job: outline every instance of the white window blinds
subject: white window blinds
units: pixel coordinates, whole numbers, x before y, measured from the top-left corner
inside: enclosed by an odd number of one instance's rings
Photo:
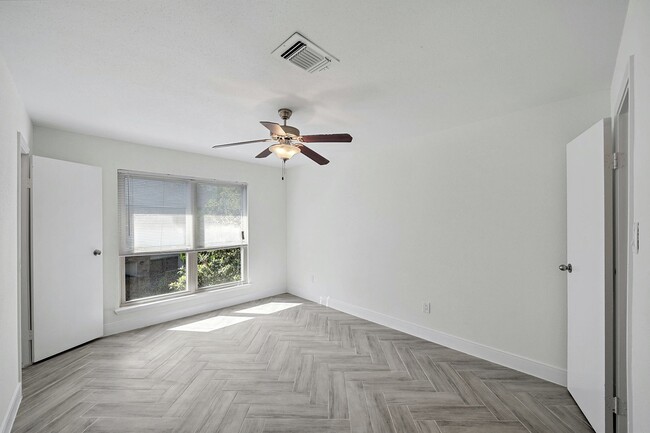
[[[196,183],[196,201],[198,229],[198,246],[202,248],[224,246],[241,245],[244,241],[244,228],[246,224],[244,211],[245,198],[243,189],[241,185],[227,185]]]
[[[171,251],[187,251],[195,249],[228,247],[247,244],[246,229],[247,225],[246,208],[246,186],[242,185],[138,174],[119,171],[118,176],[118,190],[120,233],[120,249],[122,255]]]

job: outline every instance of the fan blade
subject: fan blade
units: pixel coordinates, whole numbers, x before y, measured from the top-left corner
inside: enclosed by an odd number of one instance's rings
[[[325,165],[329,163],[330,161],[325,158],[324,157],[313,150],[304,145],[299,145],[302,154],[311,159],[320,165]]]
[[[300,140],[305,143],[322,142],[352,142],[352,136],[346,133],[342,134],[331,134],[309,135],[305,135],[301,136]]]
[[[286,134],[281,125],[277,124],[277,123],[265,121],[261,121],[260,123],[268,129],[269,129],[272,134],[279,136],[285,136]]]
[[[224,144],[216,145],[211,147],[214,148],[227,147],[240,145],[253,143],[264,142],[275,141],[271,139],[258,139],[260,140],[255,140],[239,142]]]
[[[271,155],[272,152],[267,148],[258,154],[255,158],[265,158],[270,155]]]

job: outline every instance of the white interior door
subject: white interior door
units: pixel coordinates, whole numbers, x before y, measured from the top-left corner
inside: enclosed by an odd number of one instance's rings
[[[606,156],[611,154],[611,132],[609,119],[603,119],[567,145],[567,258],[571,267],[567,270],[568,284],[568,389],[597,433],[606,433],[606,395],[605,391],[606,375],[606,298],[611,287],[609,282],[608,259],[607,254],[611,254],[611,237],[610,218],[611,206],[608,202],[611,198],[611,170],[606,163]]]
[[[31,215],[32,237],[32,272],[33,362],[38,361],[103,335],[102,278],[102,258],[95,251],[102,252],[102,168],[69,162],[34,156],[32,160],[32,200]]]

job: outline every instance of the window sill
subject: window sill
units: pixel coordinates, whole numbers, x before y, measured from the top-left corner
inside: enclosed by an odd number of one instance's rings
[[[219,289],[207,290],[199,292],[190,293],[170,298],[157,300],[148,302],[131,305],[120,306],[113,311],[116,315],[143,310],[159,306],[170,305],[203,297],[212,295],[216,293],[226,293],[246,288],[251,286],[250,282],[247,282],[233,286]]]

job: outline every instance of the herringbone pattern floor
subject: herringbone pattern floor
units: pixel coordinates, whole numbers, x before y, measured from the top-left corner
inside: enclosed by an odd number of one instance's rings
[[[225,432],[229,433],[296,432],[539,433],[593,432],[565,388],[535,378],[290,295],[283,295],[101,339],[23,370],[24,398],[12,432],[33,432]]]

